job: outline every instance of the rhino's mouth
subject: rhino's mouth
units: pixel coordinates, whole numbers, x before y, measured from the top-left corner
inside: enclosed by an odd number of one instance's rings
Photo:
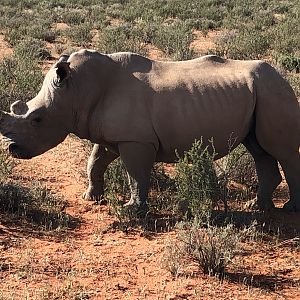
[[[29,159],[33,157],[28,153],[28,151],[20,146],[14,142],[11,142],[8,146],[8,150],[12,157],[20,159]]]

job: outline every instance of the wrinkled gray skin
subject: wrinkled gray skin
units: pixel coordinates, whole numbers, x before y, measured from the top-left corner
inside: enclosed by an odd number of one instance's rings
[[[176,162],[175,148],[181,154],[190,148],[194,140],[203,137],[204,142],[213,137],[215,148],[219,158],[229,153],[228,144],[231,143],[231,150],[240,143],[244,144],[253,156],[256,164],[259,186],[257,194],[257,203],[260,208],[267,209],[274,207],[272,200],[273,191],[282,180],[278,167],[278,161],[284,170],[290,190],[290,199],[284,208],[294,211],[300,211],[300,165],[299,152],[300,130],[300,117],[299,104],[289,84],[269,65],[261,61],[241,61],[227,60],[214,56],[207,56],[186,62],[166,62],[154,61],[138,55],[129,53],[120,53],[105,55],[92,51],[82,50],[69,56],[63,56],[50,70],[46,76],[42,88],[35,98],[26,103],[19,101],[12,104],[10,113],[1,112],[0,131],[9,145],[11,156],[26,159],[39,155],[63,141],[70,132],[96,143],[88,163],[89,186],[83,198],[99,200],[103,197],[103,176],[108,164],[120,155],[130,176],[132,196],[127,205],[133,205],[145,213],[151,166],[155,161],[166,162]]]

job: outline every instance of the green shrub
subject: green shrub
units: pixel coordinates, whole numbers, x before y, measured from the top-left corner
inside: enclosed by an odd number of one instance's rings
[[[195,217],[211,211],[213,202],[219,199],[219,186],[215,171],[213,167],[213,162],[215,154],[212,145],[204,147],[201,141],[196,141],[190,151],[185,152],[184,156],[180,158],[175,168],[175,179],[166,174],[164,164],[156,164],[152,171],[148,198],[148,202],[151,212],[162,213],[179,213],[183,216],[186,212],[188,217]],[[123,207],[124,200],[130,200],[130,191],[127,173],[121,160],[119,159],[110,164],[106,172],[105,177],[106,196],[108,199],[113,213],[120,219],[130,219],[133,215],[126,215],[127,209]]]
[[[234,30],[228,31],[218,37],[216,50],[216,54],[223,56],[227,58],[238,59],[260,59],[264,57],[267,53],[270,46],[270,42],[268,34],[263,31],[256,29],[252,26],[248,26],[238,29],[240,30]]]
[[[16,46],[22,41],[30,38],[48,42],[54,42],[56,37],[56,32],[50,28],[51,24],[47,22],[33,23],[29,21],[24,16],[24,23],[22,18],[20,26],[16,26],[16,24],[12,24],[12,26],[7,28],[5,32],[5,38],[11,45]],[[29,20],[32,20],[33,16],[28,16]]]
[[[84,14],[87,13],[83,10],[76,9],[72,9],[68,8],[70,9],[65,9],[60,13],[58,18],[57,19],[58,22],[62,22],[66,23],[70,25],[79,25],[85,23],[86,17],[88,15]]]
[[[219,188],[216,174],[213,165],[214,158],[216,154],[213,145],[213,141],[209,146],[205,146],[202,141],[195,141],[192,147],[189,151],[185,152],[183,157],[179,157],[179,160],[176,166],[176,175],[175,180],[177,189],[176,196],[178,202],[186,202],[192,217],[200,217],[203,213],[212,209],[213,202],[218,199]]]
[[[105,174],[104,182],[105,186],[105,193],[109,200],[110,201],[120,198],[125,200],[130,198],[130,190],[128,182],[128,178],[126,170],[124,165],[120,158],[118,158],[109,165]]]
[[[182,22],[176,21],[170,24],[163,24],[159,26],[153,39],[153,43],[159,48],[163,51],[174,60],[184,60],[193,59],[194,55],[193,49],[190,49],[190,44],[193,40],[193,35],[191,29],[186,22]]]
[[[281,54],[277,59],[277,62],[286,70],[290,72],[294,72],[299,73],[300,71],[300,57],[296,57],[292,55],[285,55]]]

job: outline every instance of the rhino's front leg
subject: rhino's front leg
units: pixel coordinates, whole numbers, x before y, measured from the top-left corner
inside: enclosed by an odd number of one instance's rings
[[[131,197],[129,201],[124,205],[131,208],[135,211],[141,216],[146,214],[148,211],[147,199],[150,180],[151,169],[154,163],[156,155],[156,151],[154,145],[149,143],[148,144],[133,142],[123,142],[119,144],[119,150],[121,158],[128,172],[131,191]]]
[[[83,198],[87,200],[102,201],[104,194],[104,174],[109,164],[119,156],[116,154],[106,149],[105,147],[98,144],[95,144],[93,148],[92,152],[88,160],[87,169],[87,173],[89,185],[86,191],[83,195]]]

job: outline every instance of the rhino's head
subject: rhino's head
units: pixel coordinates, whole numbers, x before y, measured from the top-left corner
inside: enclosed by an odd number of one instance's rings
[[[12,104],[10,108],[10,112],[0,112],[0,132],[3,136],[3,140],[8,144],[9,151],[13,157],[28,159],[43,153],[63,141],[67,135],[71,131],[70,127],[72,122],[72,108],[70,103],[72,103],[70,92],[68,91],[69,79],[71,76],[71,70],[67,61],[68,57],[64,55],[50,70],[45,77],[42,88],[36,97],[26,103],[22,101],[17,101]]]

